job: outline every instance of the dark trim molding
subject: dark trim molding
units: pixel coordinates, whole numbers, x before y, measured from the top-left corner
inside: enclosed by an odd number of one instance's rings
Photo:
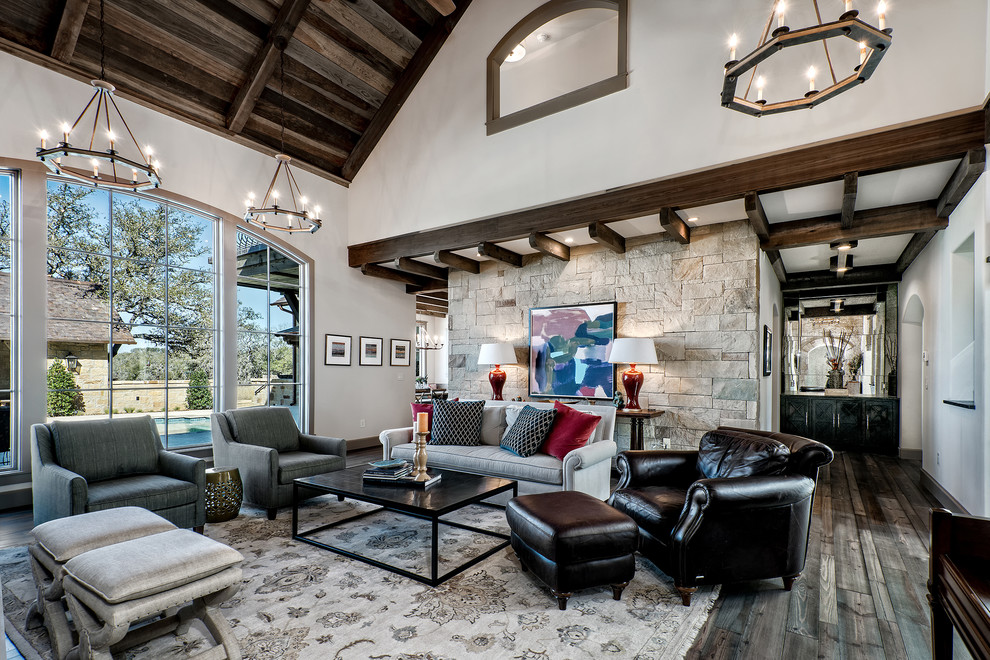
[[[975,401],[971,400],[943,400],[943,403],[948,405],[966,409],[975,410],[976,408]]]
[[[923,457],[923,450],[919,449],[911,449],[899,448],[899,457],[903,459],[910,460],[915,460],[920,461]]]
[[[935,498],[944,507],[955,513],[970,515],[969,511],[925,470],[921,468],[920,475],[920,486]]]

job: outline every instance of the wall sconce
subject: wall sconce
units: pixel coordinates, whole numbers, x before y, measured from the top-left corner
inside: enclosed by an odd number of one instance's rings
[[[65,357],[67,369],[72,372],[78,374],[81,370],[80,362],[78,357],[70,353],[68,353]]]

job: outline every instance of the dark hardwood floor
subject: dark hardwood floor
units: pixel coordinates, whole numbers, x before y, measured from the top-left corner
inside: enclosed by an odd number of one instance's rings
[[[815,505],[807,565],[791,592],[783,592],[780,580],[723,585],[721,596],[687,658],[730,658],[798,660],[813,658],[915,659],[931,657],[929,612],[926,597],[929,508],[937,503],[919,488],[919,462],[866,454],[838,453],[834,462],[821,473]],[[27,544],[32,523],[30,511],[0,513],[0,548]],[[348,457],[349,466],[378,458],[380,450],[374,448],[352,452]]]

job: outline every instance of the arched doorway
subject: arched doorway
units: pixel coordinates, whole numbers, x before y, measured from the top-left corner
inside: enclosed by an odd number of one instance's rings
[[[926,445],[931,442],[932,435],[926,427],[931,419],[930,405],[927,387],[927,350],[924,343],[924,306],[919,296],[914,293],[905,305],[900,332],[900,345],[898,373],[901,380],[900,423],[900,444],[902,455],[911,458],[918,458],[919,451],[923,456],[928,454]]]

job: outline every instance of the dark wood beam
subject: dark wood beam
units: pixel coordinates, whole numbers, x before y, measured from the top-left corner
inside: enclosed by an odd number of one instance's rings
[[[551,238],[545,234],[540,232],[532,232],[529,237],[529,242],[530,246],[545,255],[553,257],[565,262],[570,260],[570,250],[569,246],[561,242]]]
[[[782,260],[779,250],[768,250],[766,254],[774,271],[778,281],[783,283],[787,281],[787,273],[782,261]]]
[[[589,236],[601,245],[617,253],[621,254],[625,252],[625,238],[602,222],[593,222],[588,227]]]
[[[69,63],[75,50],[76,45],[89,5],[89,0],[66,0],[50,52],[50,56],[65,63]]]
[[[406,293],[411,294],[419,294],[436,292],[447,291],[448,286],[446,281],[423,278],[426,280],[426,284],[416,285],[406,285]]]
[[[425,300],[433,301],[437,304],[447,304],[448,300],[448,291],[436,291],[422,294],[419,297]]]
[[[986,163],[986,147],[968,151],[963,157],[947,184],[938,197],[937,206],[938,217],[947,218],[976,182],[985,169]]]
[[[934,202],[921,202],[856,212],[852,228],[842,229],[840,215],[827,216],[771,225],[771,237],[762,243],[763,250],[791,248],[844,240],[856,240],[942,229],[948,226],[948,220],[937,217]]]
[[[454,0],[427,0],[427,2],[443,16],[447,16],[454,12],[457,8],[453,1]]]
[[[844,306],[837,312],[830,307],[818,307],[806,308],[801,315],[804,318],[820,318],[850,316],[861,316],[870,315],[876,313],[876,309],[875,304],[856,305]]]
[[[447,317],[447,313],[443,312],[437,312],[424,309],[417,308],[417,313],[419,314],[437,317],[442,318]]]
[[[363,264],[360,269],[362,274],[414,286],[424,286],[426,278],[416,275],[402,272],[375,264]]]
[[[478,254],[507,264],[517,268],[522,266],[523,258],[521,254],[511,251],[492,242],[484,241],[478,245]]]
[[[895,265],[896,271],[903,274],[937,233],[936,229],[916,233],[909,242],[900,255]]]
[[[829,271],[817,271],[797,273],[790,273],[787,282],[781,284],[781,290],[786,292],[820,289],[834,289],[849,286],[855,286],[867,284],[895,283],[901,281],[901,274],[896,272],[896,268],[892,265],[863,267],[853,269],[840,281],[836,278],[836,274]]]
[[[447,270],[443,268],[404,257],[399,257],[394,262],[394,268],[403,271],[436,279],[447,280]]]
[[[744,199],[745,210],[755,233],[761,241],[769,239],[769,223],[764,208],[757,192],[752,191],[746,193]]]
[[[399,79],[391,89],[380,107],[343,166],[344,177],[351,181],[367,159],[406,100],[427,69],[470,4],[472,0],[461,0],[455,11],[435,24],[420,45]]]
[[[855,171],[862,175],[959,158],[968,151],[982,147],[985,139],[985,110],[977,110],[946,115],[742,160],[656,180],[612,189],[600,193],[475,220],[457,226],[417,232],[348,247],[350,266],[385,261],[404,255],[426,253],[441,247],[448,249],[468,248],[484,240],[504,241],[526,237],[533,231],[548,232],[576,228],[594,221],[617,221],[655,213],[663,207],[688,208],[743,198],[750,191],[770,192],[838,180],[847,172]]]
[[[454,253],[448,250],[437,250],[434,254],[434,260],[438,262],[459,270],[473,274],[478,274],[480,271],[480,262]]]
[[[852,227],[854,220],[854,216],[857,196],[858,182],[858,173],[852,172],[844,174],[843,181],[843,195],[841,209],[841,225],[843,229],[848,229]]]
[[[281,54],[291,38],[310,3],[310,0],[284,0],[261,48],[257,53],[249,69],[245,83],[239,89],[226,116],[227,127],[234,132],[241,131],[277,65]]]
[[[446,307],[432,305],[426,303],[420,302],[417,295],[416,308],[416,312],[431,312],[439,314],[447,314],[448,310]]]
[[[661,226],[669,236],[679,243],[686,244],[690,244],[690,228],[676,213],[671,207],[665,207],[661,209],[659,216]]]

